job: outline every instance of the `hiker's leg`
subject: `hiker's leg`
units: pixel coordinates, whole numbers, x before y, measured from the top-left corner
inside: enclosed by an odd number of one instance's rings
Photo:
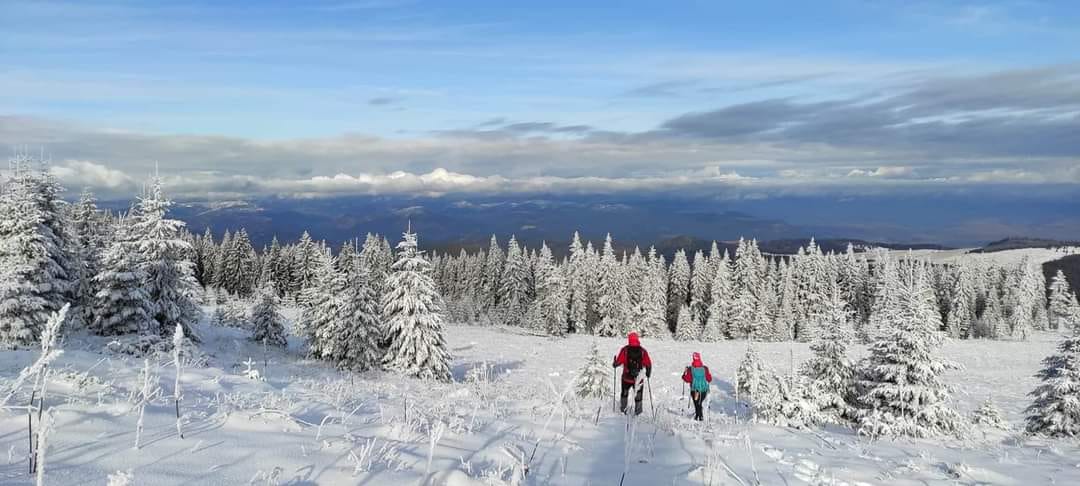
[[[635,399],[635,414],[640,415],[643,410],[643,399],[644,385],[637,390],[637,393]]]
[[[620,412],[626,413],[627,409],[628,396],[629,390],[632,385],[622,382],[621,385]]]

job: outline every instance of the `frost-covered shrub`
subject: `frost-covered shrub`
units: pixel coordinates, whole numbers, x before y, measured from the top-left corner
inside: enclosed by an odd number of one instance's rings
[[[772,385],[770,377],[772,373],[768,371],[758,355],[754,347],[752,342],[748,342],[746,353],[737,370],[737,389],[740,399],[748,401],[754,401],[758,394],[768,392]]]
[[[989,397],[972,413],[971,419],[973,424],[1005,430],[1009,428],[1008,424],[1002,412]]]
[[[610,366],[603,357],[601,357],[597,343],[593,342],[583,367],[576,382],[576,392],[579,397],[586,398],[602,398],[606,396],[608,392],[609,372]]]

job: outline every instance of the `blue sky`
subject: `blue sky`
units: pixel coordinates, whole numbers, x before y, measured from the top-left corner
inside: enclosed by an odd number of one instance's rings
[[[137,186],[137,178],[156,160],[183,191],[223,196],[250,192],[293,194],[398,191],[490,191],[695,190],[756,197],[778,191],[860,192],[941,189],[982,184],[1035,186],[1071,196],[1080,180],[1080,9],[1077,2],[1019,1],[763,1],[591,2],[432,2],[384,0],[316,2],[0,2],[0,144],[46,148],[66,182],[122,192]]]

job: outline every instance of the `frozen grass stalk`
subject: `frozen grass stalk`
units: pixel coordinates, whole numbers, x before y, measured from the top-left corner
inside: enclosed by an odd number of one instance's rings
[[[173,338],[173,353],[175,369],[174,399],[176,416],[176,426],[178,437],[183,439],[182,424],[180,410],[180,401],[182,396],[181,392],[180,383],[182,372],[181,352],[184,336],[182,325],[177,324]]]
[[[38,420],[41,422],[48,375],[48,364],[64,353],[62,349],[54,349],[61,324],[65,321],[70,305],[66,303],[58,312],[54,313],[46,324],[41,336],[41,353],[36,361],[28,367],[23,369],[12,385],[9,391],[0,402],[0,408],[6,405],[11,398],[30,377],[34,377],[34,383],[29,404],[27,405],[28,423],[28,435],[30,443],[29,456],[30,472],[35,471],[33,423],[32,413],[34,409],[34,398],[40,396],[38,403]]]
[[[157,379],[150,374],[150,362],[148,358],[144,360],[144,367],[141,376],[141,382],[140,399],[136,406],[138,409],[138,417],[136,427],[135,448],[139,450],[141,442],[141,437],[144,425],[145,408],[147,404],[157,393],[158,389],[153,388],[152,383]]]
[[[36,486],[44,486],[45,455],[47,448],[47,442],[48,436],[52,431],[54,419],[52,409],[41,418],[39,423],[39,427],[37,451],[37,462],[36,467],[37,471]]]

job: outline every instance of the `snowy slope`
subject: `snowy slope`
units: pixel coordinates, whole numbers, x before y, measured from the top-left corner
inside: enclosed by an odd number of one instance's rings
[[[935,250],[889,250],[892,257],[901,258],[913,258],[925,260],[935,263],[949,264],[964,263],[993,263],[999,265],[1013,265],[1019,263],[1026,257],[1031,263],[1041,264],[1050,261],[1056,260],[1068,255],[1080,253],[1080,247],[1065,247],[1056,249],[1034,248],[1017,249],[986,253],[968,253],[973,249]]]
[[[74,338],[57,364],[46,403],[54,409],[57,427],[49,442],[45,479],[49,485],[101,485],[116,470],[134,469],[135,484],[307,484],[510,484],[526,462],[530,473],[519,484],[618,484],[623,470],[626,420],[612,413],[609,401],[582,403],[571,397],[561,400],[594,339],[605,353],[614,354],[623,340],[582,336],[553,339],[529,335],[515,329],[450,326],[446,335],[452,352],[455,384],[420,382],[381,372],[347,374],[301,358],[295,339],[287,351],[264,351],[237,329],[200,326],[208,366],[184,371],[185,439],[176,437],[172,400],[173,370],[164,356],[155,368],[165,397],[149,406],[142,450],[134,450],[135,417],[130,402],[142,360],[101,354],[98,338]],[[870,442],[843,429],[797,431],[747,423],[745,408],[733,400],[731,380],[746,343],[728,342],[705,345],[644,340],[656,363],[652,383],[655,417],[646,398],[646,414],[635,424],[626,485],[691,484],[784,484],[1075,484],[1080,481],[1076,442],[1027,439],[1015,433],[975,429],[968,439]],[[967,368],[950,374],[957,408],[967,414],[991,394],[1017,430],[1039,360],[1051,351],[1057,336],[1039,333],[1030,342],[948,342],[942,352]],[[13,408],[0,414],[0,449],[9,452],[0,469],[1,484],[28,484],[26,414]],[[692,351],[700,351],[716,377],[707,424],[692,423],[679,376]],[[781,371],[797,365],[810,354],[805,344],[758,344],[763,359]],[[37,354],[21,351],[0,353],[0,385],[7,385]],[[250,357],[266,381],[255,381],[242,374]],[[428,453],[433,437],[441,429],[429,470]],[[19,394],[12,404],[24,405],[27,397]]]

